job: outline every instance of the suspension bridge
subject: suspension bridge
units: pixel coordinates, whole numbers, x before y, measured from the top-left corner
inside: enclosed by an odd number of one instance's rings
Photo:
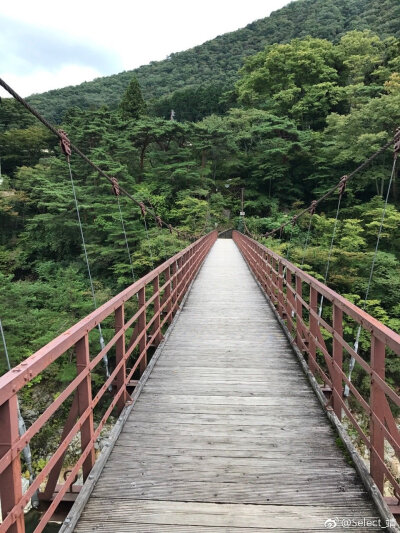
[[[328,287],[329,259],[324,284],[258,242],[245,225],[245,233],[230,230],[218,236],[217,230],[194,239],[190,245],[98,308],[96,301],[86,252],[85,256],[96,310],[0,378],[0,463],[1,533],[22,533],[26,531],[24,510],[33,498],[39,504],[40,516],[34,533],[44,532],[62,506],[71,506],[60,532],[173,532],[186,533],[353,530],[360,531],[400,531],[396,519],[400,519],[400,479],[389,458],[400,457],[400,433],[394,414],[400,406],[398,390],[385,379],[387,352],[400,356],[400,336]],[[76,375],[28,428],[22,424],[17,395],[67,353],[76,366]],[[26,492],[22,491],[22,453],[29,464],[29,445],[54,417],[66,413],[58,447],[40,472],[32,475]],[[139,206],[143,217],[149,211],[160,226],[178,232],[120,186],[117,180],[95,167],[111,184],[116,197],[123,193]],[[64,133],[35,115],[59,137],[74,189],[69,157],[72,151],[85,158]],[[353,365],[361,367],[369,382],[370,392],[367,397],[350,378]],[[337,222],[342,194],[351,175],[343,177],[334,188],[302,212],[312,214],[325,196],[339,190]],[[370,357],[359,355],[357,342],[362,331],[370,338]],[[78,438],[80,452],[66,472],[64,465],[68,451]],[[94,387],[92,375],[103,363],[107,371],[103,385]],[[354,346],[343,329],[349,321],[355,325],[357,336]],[[117,418],[98,455],[97,446],[109,421]],[[396,134],[392,180],[400,147],[400,134]],[[86,248],[77,199],[74,195],[84,252]],[[13,92],[31,112],[32,108]],[[98,352],[96,334],[101,338]],[[114,333],[102,336],[111,327]],[[0,85],[13,91],[0,79]]]
[[[125,290],[0,379],[1,475],[2,532],[24,532],[24,508],[37,490],[46,509],[36,530],[41,532],[65,497],[76,500],[60,531],[150,531],[154,532],[263,531],[322,531],[334,523],[337,530],[346,530],[345,520],[357,520],[357,531],[378,531],[385,524],[391,532],[398,530],[392,514],[399,515],[400,507],[397,497],[384,498],[384,487],[388,481],[399,495],[399,483],[386,464],[385,440],[399,453],[400,435],[389,406],[389,401],[400,406],[400,398],[385,381],[385,348],[400,353],[400,336],[286,260],[239,232],[233,232],[233,239],[217,239],[216,231],[203,237]],[[64,353],[74,348],[78,375],[23,435],[18,434],[17,392]],[[20,454],[25,445],[72,394],[74,398],[58,450],[22,495]],[[371,334],[371,360],[368,364],[343,339],[343,316],[348,315]],[[343,351],[357,359],[371,378],[371,396],[366,402],[343,370]],[[110,316],[114,318],[115,334],[100,353],[93,355],[89,346],[89,333]],[[103,357],[115,347],[115,367],[97,395],[92,394],[90,374]],[[74,436],[80,432],[81,455],[63,485],[58,484],[64,455]],[[361,429],[342,392],[346,383],[369,417],[370,430]],[[113,409],[121,413],[99,459],[95,462],[95,442]],[[357,454],[341,422],[343,414],[369,450],[369,469]],[[93,410],[112,384],[114,396],[101,420],[94,425]],[[322,295],[330,311],[322,318],[318,313],[317,303]],[[142,374],[132,393],[128,393],[135,370]],[[138,307],[132,316],[125,314],[131,300]],[[323,330],[334,337],[331,348],[324,340]],[[155,343],[159,347],[148,362],[148,351]],[[346,457],[338,443],[340,439],[348,448]],[[80,473],[85,482],[81,488],[75,482]],[[163,338],[162,331],[172,321]]]

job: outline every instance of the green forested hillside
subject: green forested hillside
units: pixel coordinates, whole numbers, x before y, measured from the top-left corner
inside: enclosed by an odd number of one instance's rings
[[[218,96],[237,79],[239,70],[245,58],[260,51],[268,44],[288,42],[292,39],[310,36],[336,41],[346,32],[356,29],[360,30],[369,29],[382,37],[395,36],[400,37],[400,5],[398,0],[298,0],[275,12],[269,17],[256,21],[237,31],[225,34],[192,49],[171,55],[165,60],[151,63],[136,69],[111,76],[99,78],[93,81],[29,97],[29,102],[43,112],[48,119],[58,122],[69,107],[76,106],[83,108],[98,107],[102,105],[116,107],[133,75],[137,77],[147,100],[156,99],[170,95],[175,91],[204,85],[208,88],[216,85],[220,88]],[[214,97],[209,112],[217,111]]]
[[[284,41],[254,50],[234,76],[237,80],[226,92],[221,84],[189,87],[145,105],[138,81],[126,73],[129,86],[125,93],[120,86],[119,107],[68,106],[61,124],[74,144],[131,192],[137,200],[151,204],[158,214],[181,230],[195,234],[239,224],[240,192],[244,188],[246,219],[249,230],[259,236],[289,220],[367,158],[392,137],[400,122],[400,40],[391,24],[399,4],[392,2],[374,13],[375,1],[305,0],[254,25],[270,24],[284,13],[293,17],[293,32],[305,32],[291,41],[288,20]],[[93,309],[67,164],[54,137],[9,98],[0,104],[0,147],[2,170],[0,185],[0,309],[13,365],[18,363]],[[342,200],[327,284],[359,305],[363,304],[394,156],[389,149],[350,182]],[[109,184],[75,155],[70,161],[99,305],[133,281],[117,203]],[[381,238],[371,289],[365,306],[368,312],[398,332],[400,328],[400,202],[397,167]],[[304,216],[295,227],[289,225],[279,238],[260,239],[323,281],[335,220],[338,197],[334,195],[324,202],[313,217],[308,239],[309,216]],[[187,244],[165,230],[161,231],[150,216],[144,221],[136,204],[120,198],[135,276],[141,276]],[[67,356],[60,358],[45,381],[45,397],[56,396],[60,383],[68,382],[76,371]],[[388,352],[387,380],[398,389],[400,381],[400,360]],[[369,380],[356,364],[353,381],[368,395]],[[306,36],[308,27],[337,29],[328,38]],[[344,31],[366,23],[381,28],[383,37],[372,31]],[[346,341],[353,344],[357,325],[348,321],[345,325]],[[40,96],[50,112],[58,116],[57,102],[47,95]],[[370,339],[365,333],[360,340],[360,353],[368,359]],[[343,13],[347,22],[339,28],[331,15],[333,8]],[[23,410],[32,403],[33,386],[22,400]],[[171,101],[180,120],[168,120]],[[238,32],[208,43],[229,42]],[[111,335],[113,324],[104,324],[104,336]],[[40,453],[45,457],[49,451],[44,439]],[[311,6],[331,6],[330,10],[311,10]],[[43,395],[42,375],[35,384]],[[94,376],[96,386],[102,383],[103,374]],[[98,103],[108,102],[99,90]],[[310,8],[308,18],[304,12],[304,5]],[[283,29],[272,25],[269,32]],[[238,57],[231,41],[232,56]],[[237,47],[244,49],[245,38]],[[6,370],[1,358],[0,371]],[[67,97],[62,105],[71,105]]]

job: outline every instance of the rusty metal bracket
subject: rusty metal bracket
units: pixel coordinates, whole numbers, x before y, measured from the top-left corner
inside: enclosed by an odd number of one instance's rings
[[[112,193],[116,196],[120,196],[120,188],[119,183],[117,179],[118,178],[113,177],[111,178],[112,184]]]
[[[139,204],[141,211],[142,216],[145,217],[146,215],[146,207],[144,203],[143,202],[139,202]]]
[[[70,157],[72,153],[71,148],[71,144],[66,132],[64,130],[60,129],[58,131],[61,137],[60,140],[60,147],[63,153],[66,157],[69,162]]]
[[[338,188],[339,194],[341,196],[343,195],[346,189],[346,188],[348,177],[347,175],[344,175],[340,180]]]

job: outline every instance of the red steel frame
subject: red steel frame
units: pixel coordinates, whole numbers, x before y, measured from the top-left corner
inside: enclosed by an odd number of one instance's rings
[[[385,459],[385,439],[390,445],[400,460],[400,434],[388,402],[388,397],[395,406],[400,407],[400,396],[385,382],[385,357],[387,348],[400,356],[400,336],[346,299],[288,261],[256,241],[234,230],[233,238],[246,261],[280,316],[284,320],[296,346],[306,355],[310,371],[323,383],[324,392],[329,391],[330,397],[327,407],[333,410],[340,421],[344,413],[370,452],[370,474],[383,495],[385,479],[393,488],[396,498],[388,498],[390,509],[396,515],[400,514],[400,485],[388,468]],[[370,364],[361,357],[345,340],[343,334],[343,317],[349,317],[371,334]],[[343,358],[344,352],[354,359],[370,377],[370,396],[368,401],[362,396],[343,370]],[[343,395],[344,383],[348,386],[354,398],[369,418],[369,430],[368,434],[361,428]],[[324,298],[326,312],[320,317],[318,311],[318,302]],[[332,348],[328,349],[323,335],[327,333],[332,337]],[[308,303],[304,295],[308,290]],[[324,361],[324,370],[319,361]]]
[[[135,371],[143,373],[147,365],[147,353],[150,347],[158,345],[162,339],[162,328],[171,322],[185,293],[217,237],[215,231],[198,240],[139,280],[52,341],[15,368],[0,378],[0,491],[3,522],[0,526],[0,533],[21,533],[25,532],[24,519],[24,508],[43,482],[47,482],[44,492],[40,494],[43,499],[52,500],[35,531],[40,533],[81,471],[85,481],[95,461],[95,444],[105,423],[115,408],[119,413],[130,399],[127,388]],[[76,352],[77,375],[21,437],[18,432],[17,392],[72,347]],[[23,496],[21,484],[21,451],[73,393],[72,406],[61,437],[60,446]],[[100,353],[91,358],[89,346],[89,332],[105,319],[114,315],[115,334]],[[113,346],[115,349],[115,367],[110,376],[93,398],[91,384],[91,373]],[[81,439],[81,454],[63,485],[56,486],[65,454],[73,438],[79,431]],[[93,410],[110,386],[114,386],[114,397],[98,425],[94,427]],[[125,303],[133,298],[138,305],[138,310],[131,318],[125,319]],[[131,369],[125,365],[137,346],[139,354]],[[132,338],[127,342],[126,331],[134,326]],[[152,295],[146,301],[146,289],[152,285]],[[161,276],[165,282],[160,286]]]

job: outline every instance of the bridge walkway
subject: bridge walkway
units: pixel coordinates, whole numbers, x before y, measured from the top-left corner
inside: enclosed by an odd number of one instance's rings
[[[374,517],[378,515],[354,469],[349,465],[337,444],[336,436],[275,317],[237,248],[232,240],[218,240],[206,260],[152,371],[129,416],[75,529],[77,533],[141,532],[162,533],[256,533],[271,531],[326,531],[325,521],[329,519]],[[358,526],[355,530],[371,532],[380,528]],[[349,531],[338,526],[334,531]]]

